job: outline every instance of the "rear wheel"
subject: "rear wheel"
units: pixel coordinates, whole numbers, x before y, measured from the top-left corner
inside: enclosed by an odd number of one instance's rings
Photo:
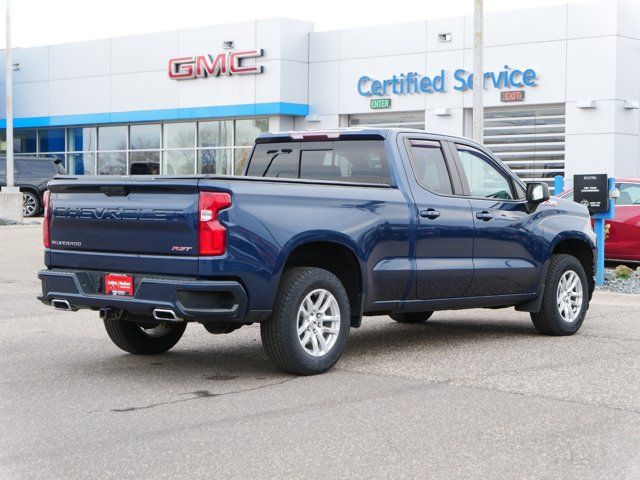
[[[36,215],[40,212],[41,208],[41,203],[38,195],[31,191],[22,191],[23,201],[23,217],[32,217]]]
[[[121,349],[132,354],[147,355],[163,353],[175,346],[182,336],[186,328],[186,324],[174,324],[154,322],[145,317],[136,317],[124,314],[128,316],[116,319],[105,319],[104,324],[108,335],[115,345]]]
[[[403,313],[391,314],[389,317],[399,323],[405,323],[410,324],[421,323],[427,321],[432,315],[434,311],[430,311],[426,312],[421,312]]]
[[[540,333],[557,336],[572,335],[580,329],[589,306],[589,295],[587,278],[583,267],[579,260],[571,255],[557,254],[552,256],[545,284],[541,309],[539,313],[531,313],[531,317],[535,327]]]
[[[347,294],[340,280],[328,270],[312,267],[292,268],[284,274],[273,313],[270,318],[261,324],[261,336],[264,347],[268,355],[277,367],[284,371],[300,375],[311,375],[325,372],[335,364],[344,350],[350,326],[350,308]]]

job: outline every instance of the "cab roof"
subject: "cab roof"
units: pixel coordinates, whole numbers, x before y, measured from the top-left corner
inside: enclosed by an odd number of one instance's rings
[[[292,131],[273,133],[265,133],[261,134],[256,138],[255,143],[269,143],[299,141],[325,141],[355,139],[362,140],[368,139],[373,140],[383,140],[394,134],[403,133],[417,133],[433,135],[443,138],[471,142],[471,140],[467,138],[432,132],[410,128],[386,128],[364,127],[349,127],[347,128],[324,129],[301,131]]]

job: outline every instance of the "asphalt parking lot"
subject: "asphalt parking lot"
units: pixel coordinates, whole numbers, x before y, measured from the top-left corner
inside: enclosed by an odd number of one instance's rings
[[[439,312],[425,325],[401,325],[384,316],[365,320],[361,329],[352,331],[345,355],[334,370],[321,376],[301,378],[280,374],[268,361],[261,348],[258,326],[250,326],[228,335],[211,335],[198,325],[191,325],[178,346],[166,355],[139,358],[119,351],[108,339],[96,312],[59,313],[35,300],[40,288],[35,272],[43,266],[39,225],[0,227],[0,445],[0,479],[141,478],[521,478],[640,479],[640,297],[598,291],[581,332],[573,337],[555,338],[536,335],[528,315],[511,309]]]

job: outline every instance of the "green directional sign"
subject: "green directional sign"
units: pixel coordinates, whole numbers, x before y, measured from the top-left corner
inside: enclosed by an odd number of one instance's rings
[[[374,110],[381,109],[387,109],[391,107],[391,99],[385,98],[381,99],[371,99],[370,102],[370,109]]]

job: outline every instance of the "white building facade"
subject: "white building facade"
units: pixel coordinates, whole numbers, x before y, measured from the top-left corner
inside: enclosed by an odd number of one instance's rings
[[[371,125],[414,127],[437,133],[471,136],[473,18],[469,16],[326,32],[314,32],[312,23],[280,18],[85,42],[14,50],[14,102],[15,150],[19,153],[58,156],[73,174],[139,174],[240,173],[255,136],[261,132]],[[485,19],[485,144],[523,178],[551,180],[556,174],[605,173],[619,177],[640,177],[640,5],[621,1],[607,1],[486,14]],[[0,113],[0,130],[5,127],[4,104]],[[4,130],[0,131],[0,146],[5,149]],[[0,94],[4,97],[4,77]]]

